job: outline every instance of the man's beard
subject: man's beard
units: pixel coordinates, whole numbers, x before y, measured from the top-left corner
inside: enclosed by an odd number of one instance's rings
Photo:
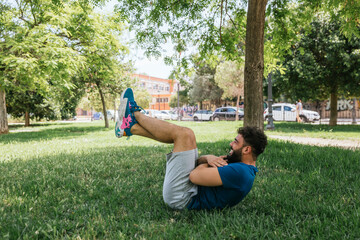
[[[228,163],[231,163],[242,162],[242,148],[236,151],[235,151],[231,148],[230,148],[231,150],[229,154],[227,155],[226,159]],[[232,150],[232,155],[231,153]]]

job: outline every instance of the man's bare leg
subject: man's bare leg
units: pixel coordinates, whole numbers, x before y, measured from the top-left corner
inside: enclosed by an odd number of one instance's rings
[[[196,148],[196,141],[195,136],[192,130],[188,128],[179,126],[157,119],[146,116],[139,112],[135,112],[135,117],[139,124],[135,124],[131,129],[131,133],[137,135],[146,137],[165,143],[173,143],[174,147],[173,152],[179,152],[191,150]]]
[[[155,140],[159,141],[153,136],[153,135],[141,126],[141,125],[137,123],[137,124],[134,125],[131,129],[131,133],[135,135],[139,135],[140,136],[145,137]]]

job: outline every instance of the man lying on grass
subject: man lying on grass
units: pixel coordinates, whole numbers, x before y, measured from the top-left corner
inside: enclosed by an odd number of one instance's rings
[[[239,128],[237,137],[230,143],[231,149],[230,156],[222,156],[206,155],[198,158],[198,152],[194,133],[191,129],[179,126],[160,120],[146,116],[140,112],[141,108],[135,102],[132,89],[128,88],[123,93],[120,100],[119,114],[115,129],[115,133],[117,137],[137,135],[150,138],[160,142],[174,144],[173,151],[167,155],[166,171],[163,188],[163,198],[166,204],[174,209],[209,209],[216,208],[220,209],[233,206],[240,202],[251,190],[257,170],[256,165],[256,159],[264,150],[267,144],[267,138],[263,131],[256,128],[249,127]]]

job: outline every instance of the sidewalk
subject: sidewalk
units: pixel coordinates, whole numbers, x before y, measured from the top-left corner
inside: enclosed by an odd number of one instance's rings
[[[338,140],[334,139],[314,138],[310,138],[294,136],[287,136],[271,135],[267,135],[269,138],[274,139],[296,143],[308,145],[319,146],[325,147],[327,146],[332,147],[336,147],[355,150],[360,150],[360,141],[356,140]]]
[[[352,119],[348,118],[338,118],[337,120],[337,124],[340,125],[351,125],[352,123]],[[325,125],[329,124],[330,119],[328,118],[323,118],[325,119],[320,119],[320,121],[317,121],[314,123],[311,124],[325,124]],[[358,117],[356,120],[357,125],[360,125],[360,120]]]

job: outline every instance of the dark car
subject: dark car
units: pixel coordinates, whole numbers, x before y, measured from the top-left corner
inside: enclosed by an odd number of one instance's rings
[[[222,107],[216,109],[212,117],[213,121],[227,120],[231,120],[233,121],[235,120],[236,108],[234,107]],[[244,113],[242,109],[239,109],[238,114],[238,116],[239,120],[243,118],[244,117]]]

